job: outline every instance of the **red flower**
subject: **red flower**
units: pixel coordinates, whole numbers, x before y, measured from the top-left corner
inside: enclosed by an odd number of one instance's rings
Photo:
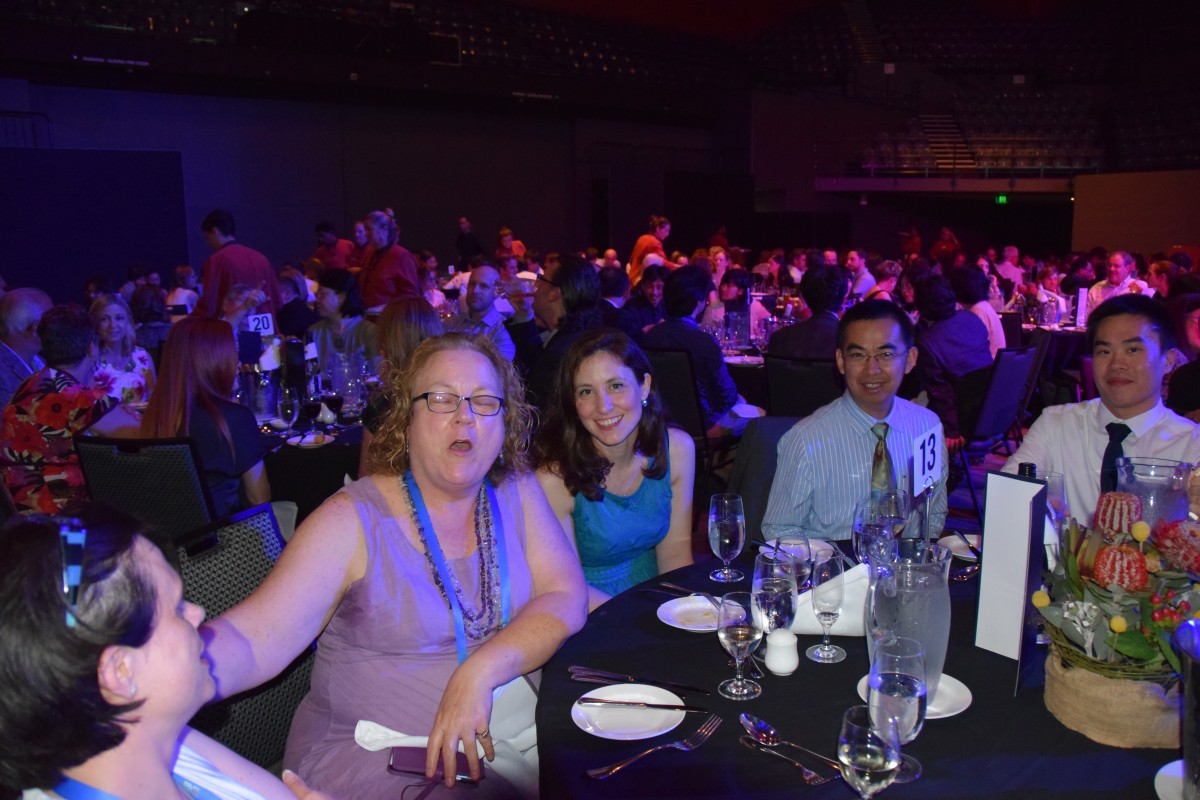
[[[57,430],[66,430],[71,414],[76,409],[68,402],[67,398],[61,395],[49,395],[36,404],[34,410],[34,416],[38,423],[46,427]]]
[[[45,440],[37,426],[25,421],[12,420],[6,427],[9,432],[9,436],[6,445],[16,452],[23,453],[39,453],[44,448]]]

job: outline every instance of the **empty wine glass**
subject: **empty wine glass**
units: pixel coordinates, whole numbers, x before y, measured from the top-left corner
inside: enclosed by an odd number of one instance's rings
[[[901,761],[900,744],[895,721],[890,717],[879,720],[882,724],[874,724],[867,706],[860,705],[849,708],[844,714],[838,741],[837,754],[844,780],[863,800],[867,800],[892,784]]]
[[[918,641],[885,633],[875,641],[868,683],[867,701],[873,723],[878,727],[884,718],[891,717],[895,722],[900,743],[905,745],[915,739],[921,730],[926,716],[927,698],[923,649]],[[904,754],[895,778],[896,783],[910,782],[920,777],[922,769],[920,762],[910,755]]]
[[[839,617],[843,599],[843,568],[841,559],[836,557],[813,565],[811,576],[812,586],[811,597],[814,613],[823,630],[823,644],[810,646],[806,652],[808,658],[819,663],[836,663],[845,659],[846,652],[838,646],[830,644],[830,629]]]
[[[277,401],[277,412],[281,420],[287,423],[286,435],[290,436],[294,434],[294,426],[299,414],[300,406],[297,389],[283,383],[279,389]]]
[[[792,555],[786,552],[771,552],[763,551],[756,556],[753,574],[751,591],[756,618],[765,635],[778,628],[790,628],[795,618],[797,582]]]
[[[742,678],[743,663],[751,651],[760,642],[764,631],[755,618],[751,592],[732,592],[721,597],[718,618],[718,638],[723,647],[735,659],[736,677],[721,683],[718,688],[721,695],[732,700],[749,700],[761,695],[761,686],[753,680]]]
[[[732,582],[741,580],[745,576],[740,571],[730,568],[729,563],[741,553],[745,542],[745,521],[741,495],[720,493],[711,496],[708,526],[710,546],[713,552],[723,563],[723,567],[710,573],[710,579],[719,582]]]

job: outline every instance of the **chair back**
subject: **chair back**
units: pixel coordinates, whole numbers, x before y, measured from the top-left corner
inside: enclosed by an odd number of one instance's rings
[[[804,417],[841,396],[844,389],[844,380],[833,360],[794,359],[768,355],[764,357],[768,388],[768,413],[773,416],[794,417]]]
[[[203,607],[209,617],[216,617],[248,596],[264,581],[285,546],[269,503],[234,514],[214,525],[175,540],[186,599]],[[309,689],[314,653],[311,646],[274,679],[253,690],[201,709],[190,722],[191,726],[210,736],[259,766],[270,767],[282,760],[293,713]]]
[[[708,430],[700,401],[691,354],[683,350],[656,349],[646,348],[645,352],[649,361],[654,384],[663,400],[668,419],[694,438],[704,439]]]
[[[763,540],[761,527],[777,465],[777,446],[780,439],[800,420],[796,417],[781,417],[767,416],[750,420],[739,443],[727,490],[741,495],[746,524],[747,540]]]
[[[1022,321],[1020,312],[1014,311],[1004,311],[998,313],[1005,338],[1006,347],[1013,348],[1022,346],[1024,335],[1024,331],[1022,327]]]
[[[990,440],[1005,436],[1023,409],[1029,385],[1036,380],[1041,352],[1035,345],[1021,348],[1005,348],[998,351],[974,428],[967,437],[969,441]]]
[[[191,438],[153,439],[115,439],[76,435],[74,444],[91,499],[111,506],[138,519],[169,539],[211,524],[215,515],[207,485],[200,471],[199,458]]]
[[[1093,357],[1090,355],[1083,355],[1080,360],[1080,366],[1081,382],[1080,387],[1082,400],[1089,400],[1097,398],[1097,392],[1095,380],[1095,373]]]

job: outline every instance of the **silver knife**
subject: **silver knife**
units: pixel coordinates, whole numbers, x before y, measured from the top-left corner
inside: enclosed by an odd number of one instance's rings
[[[695,706],[668,704],[658,704],[633,701],[626,701],[589,697],[585,696],[576,701],[577,704],[630,708],[682,711],[696,713],[709,713],[707,709]]]
[[[614,682],[641,683],[656,686],[678,692],[685,693],[712,695],[711,691],[698,687],[669,681],[641,678],[636,676],[578,666],[572,666],[567,669],[572,679],[577,680],[588,680]]]

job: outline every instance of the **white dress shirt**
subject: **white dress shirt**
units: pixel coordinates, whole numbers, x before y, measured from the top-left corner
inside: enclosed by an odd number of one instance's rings
[[[1133,293],[1139,293],[1148,296],[1152,296],[1156,293],[1143,281],[1137,279],[1132,271],[1121,284],[1114,286],[1109,283],[1107,279],[1094,284],[1088,291],[1088,311],[1089,315],[1099,305],[1106,300],[1115,296]]]
[[[1007,346],[1006,338],[1000,318],[994,307],[987,300],[981,300],[968,309],[978,317],[984,324],[988,332],[990,354],[994,360],[997,352]]]
[[[782,437],[778,446],[778,464],[762,525],[765,538],[771,539],[801,530],[811,537],[833,540],[850,539],[855,505],[868,497],[871,489],[872,463],[877,440],[870,427],[878,421],[859,408],[848,393],[803,419]],[[907,488],[912,472],[913,440],[933,427],[942,427],[935,413],[897,397],[885,422],[890,426],[886,441],[898,487]],[[947,507],[946,482],[948,460],[944,446],[941,456],[943,474],[932,490],[930,532],[934,537],[943,529]]]
[[[1016,474],[1020,462],[1036,463],[1039,478],[1050,472],[1063,473],[1069,515],[1089,525],[1100,494],[1100,471],[1104,452],[1109,442],[1106,425],[1112,422],[1124,422],[1132,431],[1123,442],[1124,456],[1168,459],[1196,464],[1200,459],[1200,427],[1165,408],[1161,402],[1143,414],[1124,420],[1117,419],[1099,398],[1084,402],[1047,407],[1026,435],[1020,448],[1004,465],[1003,471]]]

